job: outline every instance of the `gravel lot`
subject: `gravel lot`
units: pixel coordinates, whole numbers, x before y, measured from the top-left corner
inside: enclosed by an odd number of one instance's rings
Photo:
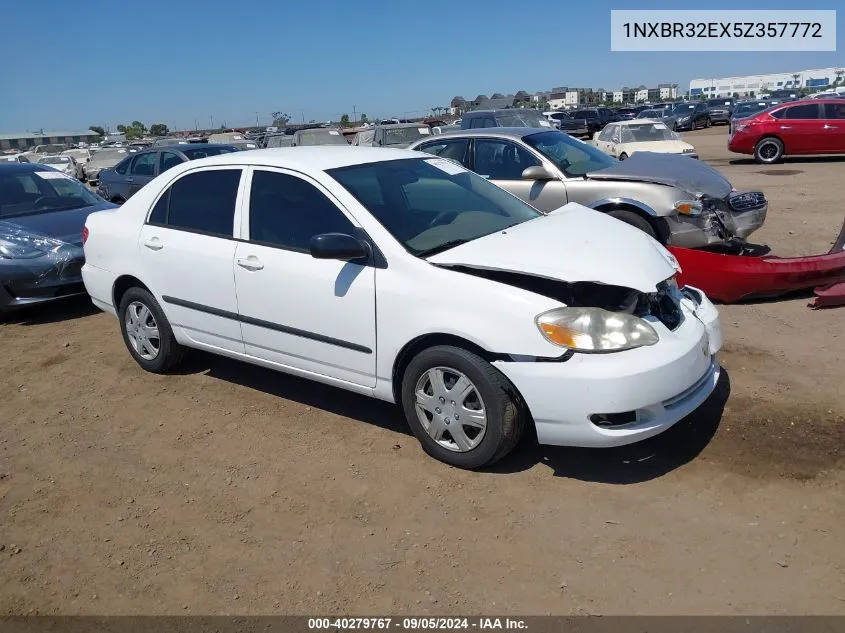
[[[804,296],[780,301],[720,307],[726,340],[723,381],[705,409],[652,442],[613,450],[539,448],[530,438],[492,471],[475,473],[452,469],[424,455],[392,406],[243,364],[196,353],[180,375],[163,377],[142,373],[124,349],[116,320],[91,309],[85,299],[18,314],[0,325],[0,422],[0,610],[7,614],[330,614],[589,614],[816,613],[845,614],[845,549],[843,545],[845,464],[844,309],[812,312]],[[825,253],[842,226],[845,160],[805,158],[766,168],[728,154],[724,126],[684,135],[739,188],[762,188],[771,201],[767,225],[753,237],[781,255]]]

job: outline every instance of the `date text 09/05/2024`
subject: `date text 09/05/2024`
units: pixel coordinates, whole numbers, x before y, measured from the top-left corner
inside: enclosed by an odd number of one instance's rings
[[[443,617],[409,617],[401,618],[379,617],[330,617],[325,618],[308,618],[308,630],[386,630],[391,629],[414,630],[525,630],[527,626],[524,620],[516,618],[481,617],[473,618],[457,617],[453,618]]]

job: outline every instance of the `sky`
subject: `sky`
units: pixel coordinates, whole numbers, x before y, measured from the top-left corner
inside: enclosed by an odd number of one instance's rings
[[[293,0],[175,0],[52,2],[0,1],[0,133],[85,130],[91,124],[113,129],[121,122],[165,123],[172,129],[269,124],[273,111],[285,111],[295,121],[338,120],[343,113],[366,113],[370,118],[423,116],[434,106],[447,106],[453,96],[546,90],[559,86],[614,88],[672,82],[686,90],[691,79],[845,66],[845,11],[839,11],[837,29],[838,52],[758,53],[712,52],[642,53],[610,52],[610,8],[666,9],[689,8],[728,9],[836,9],[840,1],[776,0],[746,2],[711,0],[706,5],[682,6],[675,1],[522,3],[517,0],[327,0],[304,2]]]

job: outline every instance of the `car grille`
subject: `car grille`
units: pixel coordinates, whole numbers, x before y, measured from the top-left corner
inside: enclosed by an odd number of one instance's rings
[[[683,313],[680,305],[681,295],[676,282],[674,278],[658,284],[656,293],[643,294],[639,295],[639,301],[633,314],[640,317],[651,316],[662,322],[671,332],[677,329],[683,321]]]
[[[761,192],[747,192],[729,196],[728,203],[733,210],[738,211],[746,211],[762,207],[767,203],[764,194]]]

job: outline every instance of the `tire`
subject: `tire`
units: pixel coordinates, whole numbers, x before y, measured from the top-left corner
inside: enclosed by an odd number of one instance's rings
[[[625,160],[628,158],[628,155],[624,152],[620,154],[618,158],[620,161]]]
[[[653,226],[644,218],[635,212],[623,209],[619,209],[608,212],[609,216],[626,223],[644,232],[653,238],[658,239],[657,234]]]
[[[171,327],[158,302],[148,290],[136,286],[127,290],[121,299],[118,311],[119,320],[124,342],[134,360],[144,369],[152,373],[164,373],[176,367],[184,358],[186,351],[175,339]],[[155,326],[158,332],[158,346],[155,345],[156,337],[146,336],[146,347],[139,342],[137,328],[134,334],[129,332],[127,323],[131,309],[137,317],[140,311],[142,324]],[[139,306],[147,309],[152,322],[147,319],[143,310],[138,310]],[[156,350],[154,355],[148,352]]]
[[[412,431],[427,454],[443,462],[463,469],[477,469],[491,464],[505,456],[515,447],[522,435],[525,426],[526,412],[515,389],[508,379],[484,359],[466,350],[451,346],[435,346],[421,352],[410,361],[402,377],[401,393],[403,411]],[[457,382],[460,377],[464,382],[464,399],[452,406],[449,400],[449,387],[463,389]],[[437,389],[432,380],[432,373],[441,377],[445,389]],[[474,419],[474,423],[455,425],[455,414],[462,415],[467,422]],[[418,407],[418,393],[431,399],[427,408],[421,399]],[[484,428],[480,429],[479,414],[472,411],[480,411],[484,418]],[[454,433],[459,428],[461,436],[451,435],[450,427]],[[442,401],[437,396],[438,391],[445,396]],[[421,419],[426,419],[428,430]],[[435,411],[430,411],[430,407],[437,407]]]
[[[705,123],[704,125],[705,129],[710,128],[712,124],[712,121],[709,117],[705,119]]]
[[[773,137],[765,137],[759,141],[755,147],[754,153],[754,157],[757,163],[762,164],[773,164],[779,162],[783,157],[784,148],[783,143],[780,139]]]

